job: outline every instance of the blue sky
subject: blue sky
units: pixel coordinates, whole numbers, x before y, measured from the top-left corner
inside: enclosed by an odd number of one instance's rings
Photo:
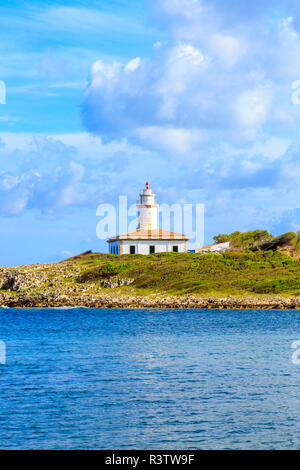
[[[99,203],[116,202],[119,194],[128,194],[130,204],[136,200],[138,190],[148,176],[160,202],[205,203],[205,240],[208,244],[214,235],[221,232],[266,228],[275,233],[300,229],[299,200],[299,149],[300,105],[292,97],[300,77],[300,5],[294,0],[243,2],[235,0],[141,0],[55,1],[1,1],[0,78],[7,86],[6,105],[0,105],[0,212],[1,234],[0,264],[5,265],[54,261],[85,250],[104,251],[107,245],[96,238],[96,208]]]

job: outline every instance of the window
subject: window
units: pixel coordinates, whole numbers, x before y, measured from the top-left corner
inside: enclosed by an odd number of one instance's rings
[[[150,254],[154,254],[155,252],[155,246],[150,246],[149,248],[149,252]]]
[[[173,246],[173,252],[178,252],[178,246]]]
[[[136,250],[134,249],[137,248],[133,245],[131,245],[130,248],[130,254],[135,254]]]

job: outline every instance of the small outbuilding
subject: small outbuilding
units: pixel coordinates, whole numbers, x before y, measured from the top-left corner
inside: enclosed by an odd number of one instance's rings
[[[196,248],[195,252],[200,253],[207,253],[211,252],[220,253],[228,251],[230,248],[230,242],[228,241],[229,242],[218,243],[201,247],[197,248]]]

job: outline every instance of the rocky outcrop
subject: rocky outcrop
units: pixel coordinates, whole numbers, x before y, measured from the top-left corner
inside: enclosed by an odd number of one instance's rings
[[[74,279],[78,274],[78,269],[71,269],[67,266],[58,263],[53,265],[34,265],[22,266],[15,268],[6,268],[0,267],[0,290],[18,292],[23,292],[29,290],[40,289],[44,289],[66,280],[67,279]],[[69,289],[65,282],[63,284],[64,288]]]
[[[6,272],[0,279],[0,290],[5,290],[14,291],[18,292],[30,288],[36,288],[48,280],[45,276],[29,276],[21,272],[16,271],[12,270],[13,271]]]
[[[274,238],[252,249],[252,251],[277,251],[285,255],[290,256],[298,260],[300,256],[300,252],[297,248],[297,239],[296,234],[292,232],[289,232]]]
[[[8,273],[1,279],[0,280],[0,289],[3,290],[17,291],[20,290],[23,283],[19,276],[12,274]]]
[[[258,248],[263,251],[274,250],[278,250],[279,248],[286,247],[294,248],[295,246],[295,234],[293,233],[286,233],[264,243]]]
[[[108,278],[110,279],[106,279],[101,282],[101,286],[105,288],[114,288],[126,285],[129,285],[133,283],[134,281],[134,279],[125,279],[127,278],[121,279],[123,278],[114,279]]]

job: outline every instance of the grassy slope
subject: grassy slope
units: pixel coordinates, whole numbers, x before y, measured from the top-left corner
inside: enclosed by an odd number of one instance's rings
[[[83,294],[138,295],[158,294],[175,295],[193,294],[207,296],[222,296],[226,295],[243,296],[267,294],[268,295],[279,294],[285,296],[300,296],[300,261],[277,252],[239,252],[216,254],[187,253],[183,254],[167,253],[144,256],[140,255],[124,255],[120,256],[96,253],[83,254],[59,263],[40,265],[19,266],[14,268],[0,268],[0,279],[10,274],[22,280],[21,289],[12,291],[1,290],[11,295],[43,293],[47,295],[52,294],[79,295]],[[116,280],[121,278],[134,279],[132,284],[114,288],[106,288],[101,285],[105,279]]]
[[[239,252],[220,254],[197,254],[193,253],[179,254],[168,253],[145,256],[139,255],[125,255],[119,256],[99,254],[90,254],[67,260],[68,265],[75,263],[80,270],[80,274],[76,278],[76,283],[87,286],[93,285],[93,291],[97,290],[103,280],[109,278],[130,278],[135,280],[133,284],[114,289],[103,289],[106,291],[133,294],[165,293],[170,294],[198,294],[233,295],[266,294],[300,295],[300,261],[276,252]]]

